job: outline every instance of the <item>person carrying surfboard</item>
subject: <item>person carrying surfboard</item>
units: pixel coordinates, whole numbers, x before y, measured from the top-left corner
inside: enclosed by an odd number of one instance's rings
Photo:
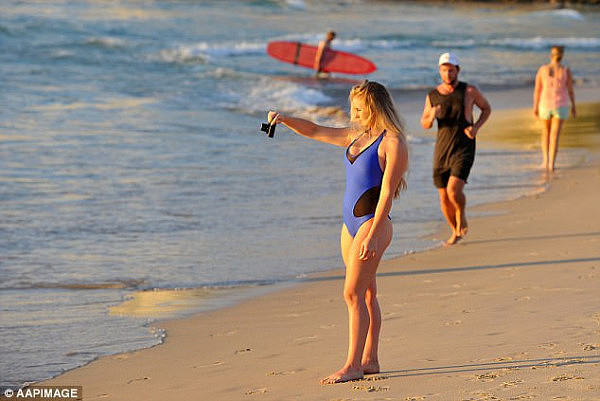
[[[284,41],[272,41],[268,43],[266,51],[269,56],[285,63],[289,63],[298,66],[308,68],[318,73],[334,73],[363,75],[372,73],[377,69],[376,65],[371,61],[358,55],[333,49],[331,47],[331,42],[336,35],[332,31],[327,34],[325,39],[318,45],[312,45],[300,42]]]
[[[324,73],[327,77],[328,73],[324,72],[322,63],[323,57],[327,50],[331,49],[331,43],[336,36],[336,33],[333,31],[328,31],[324,40],[319,43],[314,63],[314,68],[316,71],[316,76],[319,77],[323,75]]]

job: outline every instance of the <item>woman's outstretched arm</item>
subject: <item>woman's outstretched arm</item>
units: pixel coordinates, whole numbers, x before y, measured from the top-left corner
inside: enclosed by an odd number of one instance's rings
[[[305,119],[283,115],[273,111],[269,111],[268,118],[269,123],[283,124],[298,134],[315,140],[343,147],[348,147],[352,130],[350,127],[336,128],[322,126]]]

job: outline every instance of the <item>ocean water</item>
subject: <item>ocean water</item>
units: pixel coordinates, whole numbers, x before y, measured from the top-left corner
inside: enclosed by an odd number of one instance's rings
[[[337,126],[346,122],[348,88],[365,77],[337,76],[327,81],[311,79],[312,71],[273,61],[264,52],[269,40],[291,40],[316,43],[329,28],[339,32],[333,47],[370,57],[379,69],[368,78],[382,82],[407,103],[422,104],[427,90],[438,83],[436,62],[439,53],[453,49],[463,60],[462,78],[488,91],[531,86],[537,67],[546,61],[550,44],[564,44],[577,85],[600,86],[600,14],[595,10],[407,4],[400,2],[346,1],[216,1],[124,0],[120,1],[6,0],[0,3],[0,238],[0,387],[13,387],[50,377],[104,355],[155,345],[166,335],[149,324],[158,316],[151,311],[178,302],[180,314],[215,307],[259,287],[342,266],[338,250],[343,184],[342,150],[298,137],[279,126],[275,139],[267,139],[258,129],[270,107]],[[437,197],[429,176],[435,133],[424,134],[417,126],[418,115],[402,110],[409,132],[411,151],[409,189],[392,209],[395,237],[388,258],[437,246],[426,238],[441,223]],[[544,189],[544,180],[533,167],[540,162],[534,146],[522,149],[480,148],[468,189],[470,205],[514,198]],[[178,288],[194,289],[193,301],[178,301],[175,290],[154,298],[140,314],[140,291],[159,294]],[[580,150],[563,151],[559,157],[563,165],[580,161],[585,156]]]

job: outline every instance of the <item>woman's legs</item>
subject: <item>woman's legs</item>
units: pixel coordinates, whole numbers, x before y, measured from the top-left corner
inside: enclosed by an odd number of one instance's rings
[[[549,135],[548,165],[548,170],[552,172],[554,169],[555,161],[557,153],[559,141],[560,132],[563,126],[564,120],[556,117],[551,118],[551,123]]]
[[[365,261],[358,259],[361,244],[368,233],[373,221],[373,219],[363,224],[354,238],[350,235],[345,227],[342,229],[341,240],[342,255],[346,266],[346,275],[344,285],[344,298],[347,304],[349,320],[349,340],[347,360],[341,369],[321,381],[324,384],[337,383],[362,378],[365,372],[362,362],[378,361],[377,355],[378,339],[381,322],[381,315],[376,298],[375,276],[378,265],[385,250],[391,241],[392,237],[392,223],[388,220],[384,221],[385,227],[383,234],[378,239],[376,256]],[[370,373],[373,368],[369,366],[366,372]],[[367,291],[370,295],[367,303]]]
[[[380,369],[378,358],[378,348],[381,325],[381,312],[376,295],[377,294],[376,279],[374,278],[368,288],[366,294],[366,303],[369,314],[370,322],[364,350],[363,352],[361,364],[363,369],[363,373],[368,374],[379,373]]]
[[[550,132],[552,123],[552,119],[541,120],[542,124],[541,145],[543,160],[541,167],[545,170],[547,170],[549,165],[549,144]]]

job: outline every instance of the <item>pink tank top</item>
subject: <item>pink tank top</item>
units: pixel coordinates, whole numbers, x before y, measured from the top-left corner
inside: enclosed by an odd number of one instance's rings
[[[567,86],[567,67],[562,66],[561,68],[551,68],[548,66],[542,66],[538,72],[541,76],[542,88],[540,99],[540,107],[547,109],[555,109],[569,105],[569,100]]]

